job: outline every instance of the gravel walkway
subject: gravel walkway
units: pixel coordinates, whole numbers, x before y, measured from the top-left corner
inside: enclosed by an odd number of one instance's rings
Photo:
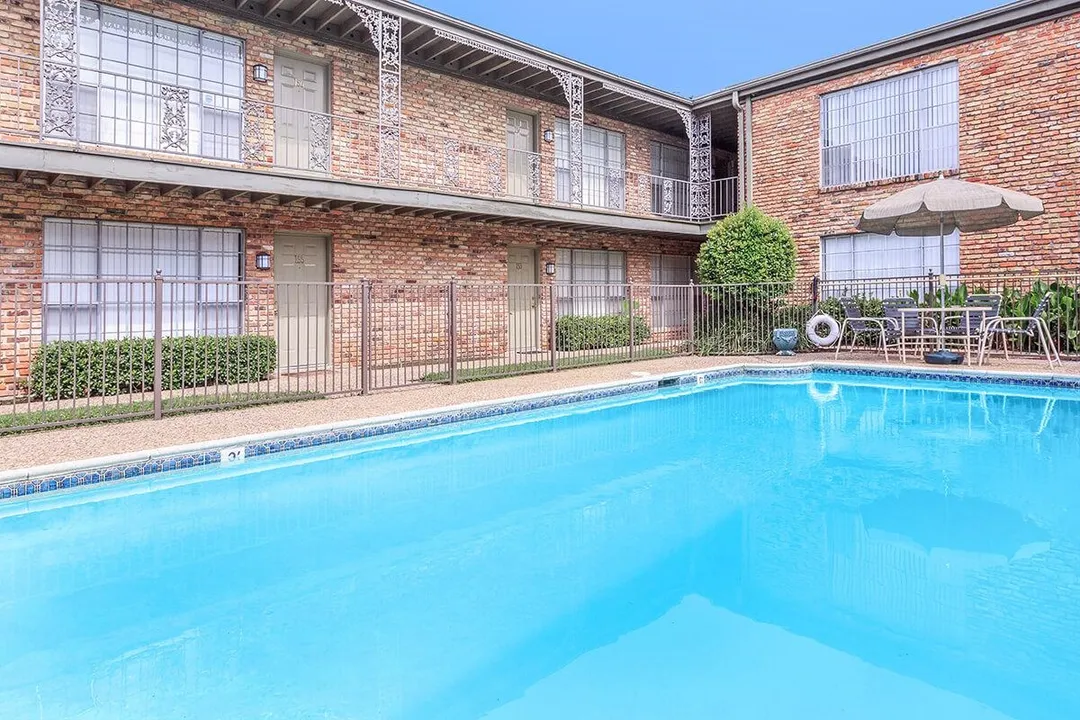
[[[766,357],[678,357],[466,383],[455,385],[429,385],[369,395],[307,401],[231,410],[211,411],[168,417],[160,421],[146,420],[100,424],[0,437],[0,470],[23,468],[204,441],[454,405],[463,403],[498,399],[627,379],[641,373],[657,374],[721,366],[725,364],[790,362],[788,358]],[[1006,363],[999,360],[987,369],[1047,372],[1046,362],[1023,360]],[[841,361],[878,362],[877,356],[856,354],[841,357]],[[1054,374],[1080,374],[1080,363],[1068,362]],[[825,362],[832,357],[802,355],[791,360]]]

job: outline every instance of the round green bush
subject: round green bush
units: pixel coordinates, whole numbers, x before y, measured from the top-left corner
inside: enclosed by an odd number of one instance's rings
[[[749,294],[759,297],[776,297],[787,293],[795,275],[795,246],[788,228],[779,220],[766,215],[754,206],[750,206],[721,220],[709,231],[697,257],[697,272],[700,285],[756,285]]]

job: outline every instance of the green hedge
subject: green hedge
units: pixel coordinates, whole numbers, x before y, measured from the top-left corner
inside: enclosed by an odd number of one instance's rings
[[[570,315],[559,317],[556,322],[556,349],[560,351],[573,351],[610,348],[628,346],[630,342],[630,328],[629,317],[626,313],[613,315],[595,316]],[[650,327],[645,318],[634,314],[634,340],[636,344],[647,339],[650,334]]]
[[[149,391],[153,389],[154,357],[152,338],[100,341],[54,341],[43,346],[31,363],[29,384],[30,396],[38,399],[53,400]],[[224,337],[187,337],[165,338],[162,342],[163,390],[260,381],[266,379],[277,365],[277,344],[272,338],[250,335]]]

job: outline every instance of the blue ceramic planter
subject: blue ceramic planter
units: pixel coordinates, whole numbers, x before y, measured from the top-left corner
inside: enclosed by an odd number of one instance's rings
[[[777,355],[786,356],[791,356],[795,354],[794,350],[797,345],[798,339],[798,334],[796,329],[790,328],[781,328],[773,330],[773,343],[778,351]]]

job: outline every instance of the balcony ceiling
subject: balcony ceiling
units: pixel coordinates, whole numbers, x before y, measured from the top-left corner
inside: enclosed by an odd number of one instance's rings
[[[432,12],[411,4],[410,13],[403,13],[402,32],[403,58],[406,63],[461,77],[564,106],[566,101],[558,81],[550,72],[439,36],[432,25],[419,21],[423,14]],[[181,0],[186,3],[211,9],[218,12],[316,38],[327,43],[351,47],[373,55],[376,51],[365,26],[350,9],[326,0]],[[624,121],[685,138],[685,129],[679,115],[675,110],[605,88],[603,76],[598,70],[587,74],[583,72],[586,112]],[[632,81],[610,76],[610,83],[633,85]],[[445,16],[435,15],[437,24],[446,26]],[[462,34],[472,34],[456,28],[447,28]],[[513,48],[515,53],[526,55],[521,49]],[[496,41],[482,39],[496,46]]]

